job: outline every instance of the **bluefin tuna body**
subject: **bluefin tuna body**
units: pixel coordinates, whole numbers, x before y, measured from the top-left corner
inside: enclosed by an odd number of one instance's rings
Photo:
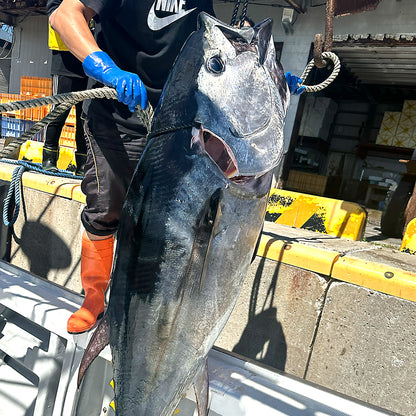
[[[287,104],[287,86],[281,67],[276,63],[269,19],[251,28],[233,28],[205,14],[201,14],[199,28],[187,41],[172,70],[156,112],[148,145],[134,175],[120,219],[109,304],[106,312],[92,339],[81,366],[81,376],[98,351],[110,343],[113,358],[116,416],[171,416],[185,392],[194,384],[200,415],[207,415],[208,385],[205,365],[207,353],[224,327],[235,304],[262,228],[273,169],[280,161],[283,142],[283,122]]]

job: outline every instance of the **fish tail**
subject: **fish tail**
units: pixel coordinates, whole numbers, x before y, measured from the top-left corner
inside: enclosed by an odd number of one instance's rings
[[[106,346],[109,344],[110,328],[107,315],[105,315],[97,328],[94,333],[90,341],[81,361],[78,376],[77,385],[79,389],[79,387],[87,369],[94,360]]]
[[[196,399],[198,414],[198,416],[208,416],[209,404],[209,383],[207,367],[207,361],[206,359],[196,374],[193,382]]]

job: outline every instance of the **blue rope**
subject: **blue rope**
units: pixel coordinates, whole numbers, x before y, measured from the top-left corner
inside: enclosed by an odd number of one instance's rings
[[[81,178],[62,170],[58,169],[58,172],[45,171],[41,166],[41,164],[32,162],[19,160],[17,161],[13,160],[1,159],[2,162],[18,165],[13,172],[8,193],[5,199],[3,209],[3,221],[6,226],[13,226],[17,219],[20,211],[20,197],[21,179],[25,170],[32,170],[37,172],[54,176],[72,178]],[[9,219],[9,207],[14,194],[14,199],[15,207],[13,215],[11,219]]]
[[[3,211],[3,221],[6,226],[11,226],[14,224],[18,217],[20,209],[20,181],[24,171],[25,167],[21,166],[16,168],[13,172],[11,181],[7,196],[4,202]],[[9,208],[9,204],[14,194],[15,208],[14,213],[10,221],[8,217]]]
[[[65,170],[58,169],[57,168],[58,172],[44,170],[41,163],[37,163],[29,161],[19,160],[0,159],[1,163],[2,162],[19,165],[24,166],[27,170],[31,170],[35,171],[39,173],[46,174],[52,176],[65,177],[75,179],[81,179],[81,177],[79,177]]]

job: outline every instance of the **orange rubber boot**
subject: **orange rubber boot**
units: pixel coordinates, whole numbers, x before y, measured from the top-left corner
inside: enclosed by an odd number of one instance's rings
[[[81,278],[82,286],[85,292],[85,299],[80,309],[70,316],[67,325],[67,332],[76,334],[84,332],[90,329],[95,325],[96,321],[104,311],[105,301],[105,292],[109,284],[113,258],[113,251],[114,239],[112,235],[109,239],[93,241],[89,239],[85,231],[82,237],[81,262]]]

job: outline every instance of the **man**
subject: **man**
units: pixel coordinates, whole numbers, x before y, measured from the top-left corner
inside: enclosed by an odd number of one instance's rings
[[[181,47],[191,32],[195,30],[199,12],[204,11],[214,15],[212,0],[178,0],[171,2],[156,0],[126,0],[122,1],[108,0],[63,0],[61,4],[50,16],[50,25],[56,30],[67,47],[83,64],[84,71],[91,78],[102,84],[116,88],[118,101],[101,99],[93,100],[83,107],[87,117],[85,126],[88,140],[88,149],[82,189],[86,196],[86,206],[80,217],[85,228],[82,240],[81,261],[81,281],[86,295],[82,307],[69,318],[67,329],[69,333],[80,333],[91,329],[104,310],[104,294],[109,282],[113,256],[113,234],[117,231],[119,217],[129,182],[146,144],[146,128],[140,122],[135,109],[138,104],[144,109],[150,101],[152,106],[156,106],[170,69]],[[93,18],[99,25],[95,39],[88,27],[88,23]]]

